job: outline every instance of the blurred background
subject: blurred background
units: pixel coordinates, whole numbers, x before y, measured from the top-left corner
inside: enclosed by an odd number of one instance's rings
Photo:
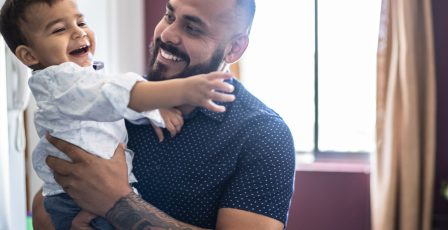
[[[304,1],[278,0],[276,1],[257,1],[257,11],[251,34],[249,47],[242,59],[232,66],[232,70],[249,90],[282,116],[293,133],[297,155],[296,188],[292,203],[287,229],[320,230],[366,230],[372,228],[371,212],[371,159],[377,151],[376,126],[377,112],[377,55],[380,32],[381,13],[386,1],[376,0],[346,0],[336,1],[326,0]],[[0,38],[0,229],[27,229],[27,218],[30,214],[32,198],[41,186],[40,180],[34,173],[30,163],[30,154],[38,140],[32,120],[36,107],[27,87],[27,81],[30,71],[15,58]],[[96,59],[105,62],[105,72],[135,72],[144,74],[149,43],[152,39],[154,28],[164,13],[167,0],[78,0],[80,9],[95,32],[97,41]],[[442,141],[437,142],[436,165],[433,178],[435,182],[431,191],[434,196],[431,222],[434,229],[448,229],[448,203],[440,193],[442,182],[448,180],[448,146],[442,137],[448,137],[448,122],[444,118],[448,113],[448,91],[441,87],[448,84],[448,46],[445,42],[448,38],[448,3],[441,0],[432,0],[434,42],[438,84],[437,99],[437,135]]]

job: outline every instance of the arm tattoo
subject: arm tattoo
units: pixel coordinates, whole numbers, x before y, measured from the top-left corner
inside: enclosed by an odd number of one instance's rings
[[[196,230],[201,229],[177,220],[169,216],[168,215],[145,201],[132,191],[131,193],[117,201],[114,205],[106,214],[106,218],[115,228],[120,229],[145,230]]]

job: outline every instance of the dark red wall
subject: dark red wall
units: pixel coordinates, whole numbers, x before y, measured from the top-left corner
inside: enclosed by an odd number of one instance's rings
[[[433,19],[435,42],[436,64],[437,88],[437,143],[436,172],[434,204],[434,215],[436,227],[439,229],[448,229],[448,202],[442,198],[440,191],[440,185],[443,180],[448,181],[448,99],[448,1],[444,0],[433,0]]]
[[[346,165],[326,163],[298,166],[296,173],[295,191],[292,202],[288,221],[287,230],[370,230],[370,199],[368,166],[362,165]]]
[[[149,47],[150,42],[153,40],[154,29],[157,24],[161,19],[165,12],[166,4],[169,0],[146,0],[145,3],[145,47]],[[145,57],[147,58],[149,53],[147,48],[147,51]],[[145,63],[148,63],[148,60],[146,59]]]

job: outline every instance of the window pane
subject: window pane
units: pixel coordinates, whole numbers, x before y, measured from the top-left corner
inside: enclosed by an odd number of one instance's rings
[[[289,126],[294,136],[296,150],[310,152],[314,147],[314,1],[303,1],[277,0],[275,1],[258,1],[256,14],[250,38],[250,45],[241,62],[241,75],[244,85],[256,96],[280,114]]]
[[[318,11],[318,17],[319,29],[318,33],[319,55],[319,146],[320,150],[351,151],[364,151],[373,152],[374,146],[376,63],[376,54],[381,0],[319,0]]]

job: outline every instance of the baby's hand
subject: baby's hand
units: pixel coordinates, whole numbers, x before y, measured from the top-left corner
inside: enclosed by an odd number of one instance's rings
[[[232,75],[229,73],[218,72],[214,72],[207,74],[203,74],[191,77],[184,79],[186,80],[184,89],[183,87],[186,103],[195,106],[201,106],[215,112],[225,112],[225,107],[217,105],[212,101],[229,102],[234,101],[235,96],[227,93],[233,92],[234,88],[231,84],[224,82],[224,80],[232,78]]]
[[[161,108],[163,109],[159,109],[159,111],[164,121],[166,129],[170,132],[171,136],[172,137],[173,137],[178,133],[180,132],[182,127],[184,123],[182,116],[182,114],[180,110],[172,108]],[[163,132],[161,128],[152,124],[153,127],[161,143],[164,139]]]

